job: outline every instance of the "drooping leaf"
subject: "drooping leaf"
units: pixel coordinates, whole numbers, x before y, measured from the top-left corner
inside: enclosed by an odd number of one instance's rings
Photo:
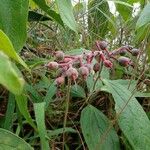
[[[33,148],[22,139],[16,135],[9,131],[4,129],[0,128],[0,140],[1,138],[0,143],[0,149],[3,150],[20,150],[18,149],[23,150],[33,150]]]
[[[59,14],[58,14],[54,11],[50,9],[50,7],[46,4],[45,0],[32,0],[44,11],[55,21],[62,26],[64,26],[63,22]]]
[[[52,19],[46,16],[41,14],[34,11],[29,11],[28,17],[28,21],[45,21],[52,20]]]
[[[12,42],[13,46],[14,46],[15,50],[19,52],[22,48],[26,40],[27,33],[26,32],[27,27],[28,11],[28,0],[8,0],[0,0],[0,7],[1,5],[0,12],[0,29],[2,29],[7,35]],[[1,38],[1,34],[0,36]]]
[[[118,150],[120,149],[118,136],[117,135],[113,127],[111,129],[105,138],[105,140],[103,136],[108,128],[110,124],[109,120],[107,118],[104,114],[94,107],[90,105],[88,106],[82,110],[81,114],[81,118],[80,122],[83,135],[86,142],[88,146],[89,150],[100,150],[98,149],[107,150]]]
[[[86,95],[84,90],[81,86],[77,85],[73,85],[71,88],[71,96],[74,97],[86,98]]]
[[[56,0],[56,3],[61,17],[64,23],[65,24],[71,29],[76,32],[78,32],[78,27],[74,17],[72,3],[71,5],[71,0],[63,0],[63,3],[62,0]]]
[[[24,80],[22,76],[21,75],[21,74],[15,65],[15,64],[12,63],[9,59],[4,53],[0,52],[0,84],[2,84],[4,86],[10,91],[15,94],[19,94],[23,92],[22,91],[24,86]]]
[[[117,80],[111,80],[113,81],[107,80],[103,80],[105,86],[101,89],[110,93],[111,93],[114,99],[115,103],[115,107],[116,113],[121,113],[118,120],[119,125],[122,131],[126,137],[133,148],[133,149],[138,150],[145,149],[143,150],[148,150],[150,146],[150,122],[147,116],[142,107],[135,98],[132,94],[130,90],[129,90],[124,86],[120,84],[119,84]]]
[[[45,125],[45,112],[44,114],[45,110],[45,102],[41,102],[43,103],[34,103],[34,108],[36,120],[37,125],[40,138],[41,142],[41,149],[43,150],[47,150],[51,149],[49,147],[49,143],[47,137],[46,139],[47,133]]]
[[[34,124],[29,112],[28,112],[27,97],[23,94],[19,95],[16,95],[15,97],[19,110],[29,124],[36,130],[37,130],[35,124]]]
[[[5,33],[1,30],[0,31],[0,51],[1,51],[7,55],[9,57],[13,59],[19,63],[23,66],[28,70],[29,70],[28,67],[18,54],[16,52],[11,42]]]
[[[147,25],[150,24],[150,16],[149,18],[150,14],[150,3],[148,3],[144,8],[141,13],[139,19],[137,21],[136,25],[136,29],[138,29],[143,26],[147,24]]]

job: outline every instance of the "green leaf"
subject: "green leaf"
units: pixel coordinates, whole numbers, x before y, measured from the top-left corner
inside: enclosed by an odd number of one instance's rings
[[[48,130],[47,133],[48,131],[48,135],[51,139],[52,136],[58,136],[59,134],[63,134],[64,132],[71,133],[77,133],[77,131],[70,127],[65,127],[67,128],[63,128],[52,130]]]
[[[130,96],[132,95],[131,91],[121,84],[119,84],[117,80],[109,81],[111,80],[103,80],[105,86],[101,89],[110,93],[111,93],[114,99],[115,103],[115,107],[116,113],[120,113],[120,111],[122,111],[119,117],[118,122],[121,129],[124,134],[133,148],[133,149],[137,150],[141,150],[141,149],[145,150],[149,150],[150,144],[150,122],[147,116],[142,107],[135,98],[136,97]],[[130,100],[128,103],[129,98]],[[126,108],[125,106],[126,104]],[[122,110],[123,108],[123,112]]]
[[[0,140],[1,138],[0,143],[0,149],[3,150],[33,150],[33,148],[22,139],[16,135],[11,132],[7,130],[3,129],[0,128]]]
[[[89,32],[91,33],[91,37],[94,38],[91,40],[95,40],[95,38],[98,39],[96,38],[103,37],[101,38],[105,37],[105,35],[109,32],[108,23],[110,19],[111,18],[111,14],[109,10],[109,6],[107,2],[108,1],[100,0],[91,0],[90,2],[89,0],[88,7],[89,12],[88,15],[88,24]],[[108,19],[109,17],[109,20]]]
[[[136,29],[137,29],[143,26],[143,25],[150,24],[150,3],[148,3],[144,8],[141,13],[139,19],[137,21],[136,25]]]
[[[15,107],[15,99],[13,94],[11,93],[9,93],[9,95],[7,107],[6,116],[5,114],[5,119],[3,127],[4,128],[8,130],[10,130],[13,124],[13,119]]]
[[[39,133],[39,134],[41,141],[41,149],[43,150],[47,150],[51,149],[49,147],[49,143],[47,139],[46,140],[47,133],[45,125],[45,113],[44,115],[45,109],[45,102],[41,102],[43,103],[34,103],[34,108],[36,120],[37,125]]]
[[[14,47],[16,51],[20,51],[22,48],[26,40],[27,33],[26,32],[27,27],[28,11],[28,0],[8,0],[0,0],[0,7],[1,5],[0,12],[0,29],[1,29],[5,32],[12,42]],[[1,38],[1,34],[0,36]]]
[[[117,10],[125,21],[126,21],[131,18],[129,17],[132,17],[132,9],[133,9],[131,5],[128,4],[128,0],[123,0],[121,1],[114,1],[116,6]]]
[[[24,86],[24,80],[16,66],[12,63],[11,62],[9,59],[4,53],[0,52],[0,84],[2,84],[4,86],[10,91],[15,94],[19,94],[23,92],[22,91]]]
[[[37,130],[35,124],[34,124],[29,112],[28,113],[27,99],[26,95],[22,94],[20,95],[16,95],[15,97],[19,110],[29,124],[36,130]]]
[[[0,31],[0,51],[4,52],[7,56],[13,59],[19,63],[23,66],[28,70],[30,69],[28,67],[25,63],[19,56],[15,51],[15,50],[11,42],[5,33],[1,30]]]
[[[65,24],[71,29],[77,33],[78,31],[78,27],[73,14],[73,8],[71,2],[71,0],[63,0],[63,3],[62,0],[56,0],[56,3],[61,17],[64,23]]]
[[[52,19],[46,16],[41,14],[34,11],[29,11],[28,17],[28,21],[45,21],[52,20]]]
[[[50,86],[45,97],[44,96],[44,101],[46,104],[46,106],[44,107],[48,108],[50,102],[52,102],[53,98],[52,100],[53,97],[56,93],[57,88],[55,84],[55,82],[53,82]]]
[[[82,132],[85,140],[88,146],[89,150],[100,150],[98,149],[107,150],[118,150],[120,149],[118,136],[117,135],[113,127],[111,129],[108,133],[106,138],[104,140],[100,138],[103,138],[103,134],[105,134],[105,133],[108,128],[110,124],[109,120],[107,118],[104,114],[94,107],[90,105],[89,105],[82,110],[81,115],[81,120],[80,120]]]
[[[73,85],[71,88],[71,96],[74,97],[86,98],[86,95],[84,90],[81,86],[77,85]]]
[[[54,11],[50,9],[50,7],[46,4],[45,0],[32,0],[44,11],[54,20],[59,24],[62,26],[64,26],[63,22],[59,14],[58,14]]]

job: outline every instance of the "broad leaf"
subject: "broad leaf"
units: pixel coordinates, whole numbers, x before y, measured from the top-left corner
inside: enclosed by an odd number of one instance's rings
[[[24,80],[16,66],[14,65],[4,53],[0,52],[0,84],[2,84],[4,86],[10,91],[15,94],[19,94],[23,92],[22,91],[24,86]]]
[[[119,125],[122,131],[126,137],[133,148],[133,149],[137,150],[141,150],[141,149],[145,150],[149,150],[150,144],[150,122],[147,116],[142,107],[135,98],[136,97],[131,96],[132,94],[126,87],[121,84],[119,84],[117,80],[112,81],[108,80],[103,80],[105,86],[101,89],[110,93],[111,93],[114,99],[115,103],[115,107],[116,113],[121,113],[118,120]],[[129,103],[128,101],[129,99]]]
[[[9,57],[13,59],[19,63],[23,66],[28,70],[29,70],[27,66],[23,60],[19,56],[15,51],[15,50],[11,42],[5,33],[1,30],[0,31],[0,51],[2,51]]]
[[[50,7],[46,4],[45,0],[32,0],[44,11],[54,20],[59,24],[63,26],[64,26],[63,22],[59,14],[58,14],[54,11],[50,9]]]
[[[22,139],[16,135],[11,132],[7,130],[3,129],[0,128],[0,149],[3,150],[20,150],[18,149],[23,150],[33,150],[33,148]]]
[[[148,3],[144,8],[141,13],[139,18],[136,24],[136,29],[137,29],[143,26],[143,25],[150,24],[150,3]]]
[[[65,24],[71,29],[76,32],[78,31],[77,23],[76,22],[73,14],[73,10],[71,2],[71,0],[63,0],[63,3],[62,0],[56,0],[56,3],[58,7],[59,12],[64,23]]]
[[[49,147],[49,143],[47,139],[46,140],[47,133],[45,125],[45,112],[44,114],[45,110],[45,102],[41,102],[43,103],[34,103],[34,108],[36,120],[37,125],[39,134],[41,141],[41,149],[43,150],[47,150],[51,149]]]
[[[104,139],[103,135],[107,132],[108,126],[109,128],[110,123],[106,116],[104,114],[94,107],[90,105],[88,106],[82,110],[81,115],[81,120],[80,120],[82,132],[85,140],[88,146],[89,150],[100,150],[98,149],[107,150],[119,150],[119,140],[117,135],[113,127],[111,129],[108,133],[106,137]]]
[[[22,48],[26,40],[27,33],[26,32],[27,27],[28,11],[28,0],[0,0],[0,7],[1,5],[0,12],[0,29],[2,29],[7,35],[12,42],[14,47],[16,51],[20,51]],[[1,34],[0,36],[1,38]]]

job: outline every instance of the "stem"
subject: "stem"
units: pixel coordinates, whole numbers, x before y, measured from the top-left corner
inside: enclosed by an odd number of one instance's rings
[[[67,117],[69,109],[69,105],[70,95],[71,84],[71,80],[69,78],[68,80],[68,85],[67,92],[66,103],[66,107],[64,119],[63,128],[63,143],[62,150],[64,150],[65,140],[65,130],[67,121]]]
[[[86,104],[88,104],[88,102],[93,94],[95,90],[96,84],[99,78],[100,78],[101,70],[102,72],[103,62],[101,62],[100,67],[100,71],[99,69],[98,75],[95,81],[93,86],[93,90],[92,91],[86,99],[84,103],[82,105],[77,112],[75,117],[77,117],[77,116],[82,109],[85,105]]]

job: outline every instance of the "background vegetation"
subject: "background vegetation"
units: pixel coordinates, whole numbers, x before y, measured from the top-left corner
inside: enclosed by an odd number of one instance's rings
[[[0,149],[7,150],[17,149],[26,150],[32,149],[55,150],[59,149],[84,150],[88,149],[91,150],[116,150],[120,149],[139,150],[149,150],[150,144],[150,98],[150,7],[149,0],[80,0],[75,2],[70,0],[0,0],[0,52],[0,100],[0,142]],[[64,85],[60,87],[62,95],[58,96],[58,88],[55,81],[57,72],[51,70],[46,68],[45,64],[54,60],[53,55],[55,51],[61,50],[70,55],[78,55],[83,53],[85,49],[90,50],[95,49],[95,41],[104,40],[108,42],[108,49],[110,52],[126,45],[139,49],[139,55],[135,57],[130,54],[125,54],[134,62],[134,67],[122,67],[116,61],[112,69],[108,69],[104,65],[99,75],[92,72],[84,82],[81,78],[75,83],[67,83],[67,78]]]

